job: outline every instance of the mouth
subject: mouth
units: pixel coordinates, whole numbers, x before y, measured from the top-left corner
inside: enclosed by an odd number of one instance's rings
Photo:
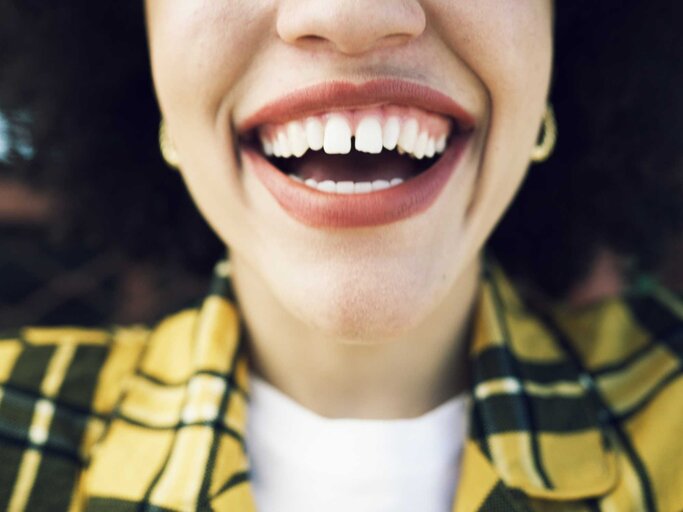
[[[369,227],[398,221],[425,211],[436,199],[455,169],[473,130],[474,118],[449,98],[425,86],[397,80],[377,80],[360,85],[335,82],[296,93],[264,108],[238,129],[240,150],[246,167],[251,170],[288,214],[306,225],[322,228]]]

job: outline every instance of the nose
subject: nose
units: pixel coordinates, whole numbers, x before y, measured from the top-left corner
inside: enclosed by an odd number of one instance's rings
[[[359,55],[375,49],[404,44],[424,33],[426,22],[426,15],[419,0],[282,0],[279,5],[277,16],[277,31],[280,38],[289,44],[310,48],[325,47],[347,55]]]

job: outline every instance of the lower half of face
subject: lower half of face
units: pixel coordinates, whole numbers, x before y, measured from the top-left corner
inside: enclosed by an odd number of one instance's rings
[[[551,64],[552,6],[550,0],[507,1],[374,0],[369,2],[269,0],[242,2],[217,0],[188,3],[148,0],[146,6],[152,66],[160,105],[181,162],[182,174],[202,214],[227,244],[244,275],[259,281],[277,303],[301,322],[325,332],[352,339],[391,338],[424,322],[458,287],[523,180],[545,107]]]

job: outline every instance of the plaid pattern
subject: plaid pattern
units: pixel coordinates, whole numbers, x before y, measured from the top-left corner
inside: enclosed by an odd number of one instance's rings
[[[244,434],[248,401],[248,362],[242,349],[240,324],[224,266],[220,266],[213,288],[199,309],[180,312],[151,329],[26,329],[0,338],[0,510],[42,512],[170,512],[199,511],[254,512]],[[524,304],[498,266],[488,266],[476,312],[471,351],[473,409],[471,434],[465,448],[461,480],[453,512],[556,511],[638,511],[681,512],[683,508],[683,301],[665,290],[653,286],[645,293],[609,300],[577,312],[558,307],[534,311]]]

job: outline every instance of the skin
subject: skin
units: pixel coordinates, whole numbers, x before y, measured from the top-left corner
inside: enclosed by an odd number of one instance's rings
[[[548,0],[372,0],[200,0],[192,2],[145,1],[152,69],[160,107],[181,162],[181,173],[202,214],[230,249],[235,284],[250,337],[248,344],[254,371],[309,409],[328,417],[393,418],[417,416],[433,408],[463,389],[466,375],[466,341],[477,295],[484,244],[524,179],[546,105],[552,61],[552,2]],[[441,196],[425,213],[390,225],[361,229],[327,230],[308,227],[290,218],[255,177],[241,166],[234,127],[268,102],[301,87],[339,79],[355,81],[387,77],[424,83],[454,98],[476,117],[477,125],[468,150]]]

